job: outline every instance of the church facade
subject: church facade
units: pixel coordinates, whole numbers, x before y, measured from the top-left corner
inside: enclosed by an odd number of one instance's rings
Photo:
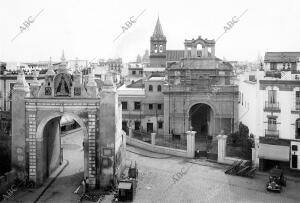
[[[42,185],[51,174],[62,162],[62,154],[60,136],[60,118],[65,115],[72,117],[80,126],[83,132],[84,170],[84,178],[88,178],[92,188],[101,187],[106,187],[118,178],[122,172],[125,160],[125,153],[126,139],[121,129],[122,116],[120,110],[120,105],[118,102],[118,96],[112,80],[106,80],[101,90],[99,90],[92,74],[90,74],[86,85],[83,85],[81,72],[75,66],[75,71],[71,74],[67,68],[64,56],[55,73],[51,65],[45,75],[45,81],[41,84],[37,79],[37,75],[35,75],[35,80],[28,86],[24,74],[21,70],[12,94],[12,167],[18,171],[28,175],[30,180],[34,181],[38,185]]]
[[[211,136],[215,136],[222,131],[228,134],[234,131],[237,127],[238,115],[238,89],[237,85],[233,84],[233,67],[227,62],[223,61],[215,56],[215,40],[203,39],[200,35],[197,39],[185,40],[184,45],[184,50],[167,50],[167,39],[163,32],[159,19],[158,18],[154,32],[150,39],[150,67],[165,67],[166,71],[166,83],[163,88],[164,106],[164,134],[182,134],[191,129],[196,131],[196,139],[202,137]]]

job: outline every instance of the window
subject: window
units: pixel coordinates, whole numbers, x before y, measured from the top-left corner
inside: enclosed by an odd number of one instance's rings
[[[153,92],[151,91],[153,91],[153,86],[151,85],[149,85],[149,91]]]
[[[140,110],[141,108],[141,103],[139,102],[134,102],[134,110]]]
[[[139,130],[140,128],[140,121],[136,121],[134,122],[135,124],[135,130]]]
[[[157,87],[157,91],[160,92],[161,92],[161,85],[158,85]]]
[[[153,108],[153,104],[149,104],[149,110],[152,110]]]
[[[122,110],[127,110],[127,103],[128,102],[124,101],[120,103],[122,104]]]
[[[162,129],[163,127],[163,121],[158,121],[158,129]]]
[[[162,53],[163,51],[163,45],[160,45],[159,48],[159,52]]]
[[[292,151],[298,151],[298,146],[296,145],[292,145]]]
[[[268,120],[268,130],[273,131],[274,131],[278,128],[276,127],[277,121],[276,122],[277,119],[273,117],[269,117]]]
[[[297,119],[296,122],[296,126],[295,124],[296,128],[295,131],[296,129],[295,135],[296,133],[295,137],[296,139],[300,139],[300,119]]]
[[[156,44],[154,44],[154,53],[158,53],[158,45]]]
[[[162,104],[157,104],[157,109],[160,110],[162,109]]]
[[[277,100],[276,95],[277,95],[277,91],[275,90],[268,90],[268,102],[271,104],[275,104]]]
[[[270,63],[270,70],[277,70],[277,64],[275,63]]]
[[[296,91],[296,110],[300,110],[300,91]]]
[[[296,62],[292,62],[291,65],[291,70],[297,70],[297,63]]]
[[[132,71],[132,75],[135,75],[136,73],[136,71]]]
[[[143,75],[143,71],[139,71],[139,74],[142,75]]]
[[[243,104],[243,92],[241,96],[242,100],[241,98],[242,102],[242,106]]]
[[[122,131],[123,129],[126,133],[128,129],[127,125],[127,121],[122,121]]]

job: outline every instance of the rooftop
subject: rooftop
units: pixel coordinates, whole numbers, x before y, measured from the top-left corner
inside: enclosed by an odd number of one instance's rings
[[[298,62],[300,58],[300,52],[267,52],[265,53],[264,62]]]
[[[152,81],[164,81],[165,79],[165,77],[157,77],[153,76],[155,77],[151,77],[147,80]]]
[[[145,96],[145,92],[144,88],[133,88],[129,87],[131,88],[126,87],[125,83],[124,85],[123,85],[117,89],[118,95],[121,96]]]
[[[138,80],[126,86],[128,88],[144,88],[145,84],[144,86],[144,82],[141,78],[140,80]]]

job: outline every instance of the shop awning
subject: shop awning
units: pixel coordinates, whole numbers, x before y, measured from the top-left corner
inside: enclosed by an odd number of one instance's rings
[[[280,161],[289,161],[290,149],[290,147],[288,146],[274,145],[266,144],[262,144],[262,143],[259,145],[258,158],[262,159],[266,159]]]

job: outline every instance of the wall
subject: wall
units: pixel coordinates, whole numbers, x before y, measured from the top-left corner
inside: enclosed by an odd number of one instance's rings
[[[98,148],[97,151],[98,154],[101,154],[100,162],[101,168],[101,174],[99,182],[101,188],[109,185],[115,178],[115,174],[114,163],[116,155],[121,150],[125,151],[121,146],[121,120],[119,108],[121,107],[118,102],[118,96],[115,88],[109,86],[104,89],[100,92],[101,101],[102,101],[100,106],[99,117],[99,126],[101,126],[99,130],[99,137],[97,141]],[[112,150],[112,154],[107,154],[103,153],[107,150]],[[123,156],[121,155],[121,158],[126,158]],[[120,166],[119,164],[118,169],[119,170]]]
[[[26,130],[25,123],[27,119],[26,120],[25,113],[25,104],[24,99],[25,97],[30,95],[29,88],[27,87],[19,87],[16,89],[14,89],[12,96],[12,103],[13,107],[11,111],[12,113],[12,146],[12,151],[11,155],[12,161],[12,167],[21,170],[25,171],[25,142]],[[28,122],[27,125],[29,125]]]
[[[130,123],[134,128],[134,121],[141,121],[141,124],[144,119],[145,115],[144,114],[144,110],[145,106],[143,105],[143,100],[144,96],[132,96],[128,95],[130,96],[123,96],[119,97],[120,102],[125,101],[127,102],[127,110],[122,110],[122,117],[123,121],[127,121],[127,127],[129,127]],[[141,110],[134,110],[134,102],[141,102],[141,106]],[[145,127],[144,125],[143,128]]]
[[[44,132],[44,143],[47,139],[47,145],[48,143],[47,150],[48,148],[47,153],[48,154],[47,159],[48,165],[49,175],[59,166],[60,162],[60,150],[61,146],[60,133],[60,126],[59,121],[60,123],[60,117],[57,118],[53,119],[50,121],[48,123],[45,127]]]
[[[136,139],[128,137],[126,137],[126,141],[128,145],[130,145],[147,150],[153,152],[159,153],[176,156],[189,158],[193,158],[186,152],[188,151],[177,149],[169,148],[161,146],[153,145]]]
[[[249,135],[250,133],[254,134],[258,140],[258,136],[262,133],[258,133],[257,124],[257,110],[258,110],[257,106],[259,99],[257,96],[257,83],[248,81],[244,81],[244,77],[239,83],[239,90],[240,94],[239,99],[239,106],[238,104],[239,112],[238,121],[241,122],[247,126],[248,126],[249,130]]]

